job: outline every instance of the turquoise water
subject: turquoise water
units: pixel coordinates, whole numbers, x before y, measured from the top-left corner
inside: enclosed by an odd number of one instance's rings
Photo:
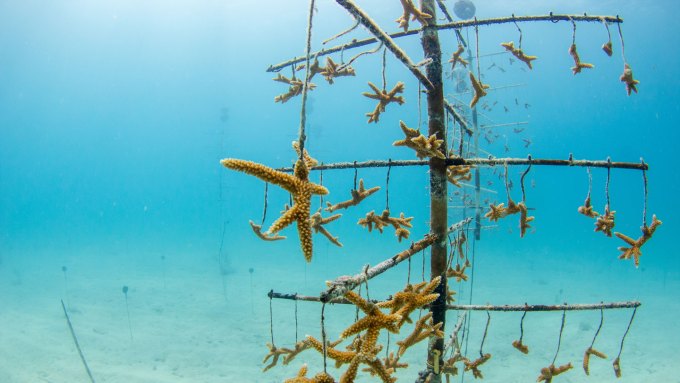
[[[63,298],[93,375],[102,382],[274,382],[295,376],[303,361],[314,374],[322,368],[320,355],[310,350],[288,365],[261,373],[270,331],[268,290],[317,296],[326,280],[360,271],[406,248],[389,231],[370,234],[354,223],[371,210],[381,211],[385,205],[386,169],[361,169],[357,176],[383,189],[327,227],[345,246],[339,249],[317,234],[313,263],[305,264],[294,228],[285,229],[286,241],[263,242],[253,235],[247,220],[261,221],[265,186],[259,179],[223,169],[218,160],[228,157],[248,159],[273,167],[288,166],[296,158],[289,144],[298,137],[300,98],[276,105],[272,99],[286,90],[265,68],[305,52],[307,3],[230,1],[226,2],[66,2],[4,1],[0,3],[0,319],[0,382],[61,382],[88,381],[58,301]],[[674,17],[680,7],[673,1],[569,2],[477,2],[477,17],[583,12],[622,16],[626,58],[640,82],[639,93],[628,97],[619,77],[623,68],[618,30],[611,25],[615,56],[608,58],[600,49],[608,34],[601,23],[578,23],[576,41],[582,60],[596,66],[575,76],[570,72],[572,27],[567,22],[521,24],[524,51],[539,57],[530,72],[504,54],[498,43],[519,38],[514,24],[479,28],[480,66],[485,82],[500,88],[481,100],[493,110],[482,110],[481,124],[528,123],[519,134],[511,126],[492,129],[499,136],[492,144],[480,137],[481,155],[545,158],[581,158],[650,163],[648,215],[657,214],[664,223],[643,250],[640,267],[617,259],[620,240],[592,232],[592,221],[576,213],[589,190],[586,169],[534,167],[527,177],[527,203],[533,210],[535,231],[520,240],[514,216],[486,229],[468,251],[475,254],[474,280],[456,286],[460,303],[547,304],[641,300],[621,357],[623,378],[616,380],[611,366],[632,311],[608,310],[597,343],[610,360],[591,360],[591,377],[584,376],[580,361],[599,322],[599,312],[568,312],[558,364],[573,362],[575,369],[554,379],[565,382],[676,381],[674,348],[680,333],[673,325],[679,313],[680,262],[672,239],[677,227],[679,181],[672,156],[678,137],[677,47],[680,40]],[[389,105],[377,124],[367,124],[365,116],[376,104],[359,94],[382,82],[380,53],[357,59],[355,77],[338,78],[332,86],[319,77],[308,101],[308,150],[323,163],[376,159],[414,159],[413,152],[390,144],[403,137],[397,122],[426,126],[425,98],[419,113],[417,84],[401,63],[387,55],[386,86],[405,81],[405,105]],[[561,313],[528,313],[524,336],[532,351],[525,357],[509,346],[518,336],[520,313],[493,313],[484,350],[494,356],[482,369],[487,382],[534,380],[553,358],[560,327]],[[420,239],[428,230],[428,177],[425,168],[392,168],[388,200],[393,213],[415,217],[410,239]],[[642,175],[637,171],[612,169],[610,189],[612,208],[617,211],[616,229],[637,238],[643,210]],[[352,18],[333,2],[320,1],[314,23],[313,47],[352,24]],[[294,302],[273,301],[274,337],[278,346],[292,346],[296,339]],[[409,268],[403,264],[370,282],[371,298],[384,297],[403,288]],[[358,2],[386,31],[395,32],[400,3],[373,0]],[[353,170],[324,171],[323,183],[331,192],[326,201],[346,200],[353,185]],[[296,337],[319,336],[319,304],[300,302]],[[327,307],[327,331],[332,339],[355,319],[352,307]],[[425,347],[422,343],[404,355],[411,367],[398,372],[399,381],[413,381],[424,365]],[[467,354],[475,358],[487,319],[484,313],[472,313]],[[488,169],[482,169],[482,186],[498,193],[482,193],[482,199],[505,203],[503,183]],[[266,226],[273,221],[290,197],[279,188],[269,186]],[[593,169],[593,205],[601,212],[605,203],[605,169]],[[423,59],[418,38],[397,39],[415,63]],[[450,100],[468,104],[470,94],[457,95],[454,81],[446,80],[445,91]],[[440,34],[445,58],[458,46],[451,30]],[[520,200],[519,180],[524,167],[510,168],[513,200]],[[420,281],[423,260],[419,254],[413,258],[411,279]],[[450,208],[449,222],[463,218],[461,209]],[[345,39],[366,37],[368,33],[359,28]],[[461,31],[474,48],[475,31]],[[450,313],[448,327],[453,327],[457,313]],[[364,372],[359,381],[372,381]],[[344,52],[345,59],[360,51]],[[342,374],[329,366],[336,379]]]

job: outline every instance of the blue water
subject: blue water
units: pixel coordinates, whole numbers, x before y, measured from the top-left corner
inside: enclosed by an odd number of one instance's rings
[[[292,164],[300,117],[300,96],[283,105],[272,101],[288,87],[273,80],[266,67],[304,53],[308,2],[130,2],[98,1],[46,2],[5,0],[0,3],[0,382],[70,382],[87,380],[58,300],[65,300],[83,350],[98,382],[274,382],[295,376],[303,361],[309,363],[311,375],[322,367],[319,354],[309,350],[287,366],[261,373],[266,341],[271,341],[268,290],[315,295],[325,288],[323,281],[360,271],[404,249],[388,228],[384,234],[370,233],[354,223],[369,211],[385,208],[386,169],[359,169],[367,187],[382,186],[382,190],[327,227],[345,246],[339,249],[317,234],[313,263],[305,264],[293,226],[284,231],[287,241],[263,242],[253,235],[247,220],[261,221],[265,186],[261,180],[221,168],[220,158],[246,158],[275,168]],[[555,13],[621,15],[626,58],[640,82],[639,93],[627,96],[619,77],[623,68],[618,28],[610,26],[615,53],[610,59],[600,49],[608,34],[601,23],[578,23],[575,37],[582,60],[596,66],[575,76],[570,73],[572,26],[567,22],[521,24],[523,50],[538,57],[531,72],[504,53],[498,43],[520,38],[514,24],[480,27],[478,39],[484,82],[500,88],[481,100],[493,110],[482,110],[481,125],[528,122],[518,134],[511,126],[492,129],[499,136],[492,144],[480,137],[481,155],[590,159],[648,163],[648,223],[654,212],[664,223],[643,250],[640,267],[617,259],[622,241],[593,232],[592,221],[576,213],[589,189],[585,168],[534,167],[527,176],[527,203],[532,209],[534,230],[520,240],[515,216],[482,231],[481,240],[469,244],[469,256],[475,255],[474,281],[456,285],[459,303],[524,304],[641,300],[621,357],[623,377],[617,381],[611,366],[632,311],[608,310],[598,343],[610,360],[592,360],[590,378],[581,371],[581,358],[599,322],[599,312],[568,312],[558,364],[573,362],[575,369],[555,379],[566,382],[653,381],[676,382],[674,346],[680,339],[677,327],[680,262],[674,242],[680,183],[674,159],[679,111],[677,3],[671,0],[578,2],[560,0],[547,5],[542,2],[477,1],[478,18]],[[376,159],[415,159],[411,150],[390,145],[403,137],[397,121],[426,130],[425,97],[419,110],[417,83],[401,63],[387,54],[386,87],[405,81],[405,105],[388,105],[378,124],[367,124],[365,116],[376,104],[359,94],[369,90],[366,82],[381,83],[381,54],[359,58],[354,66],[358,76],[338,78],[332,86],[318,76],[308,100],[307,149],[323,163]],[[561,317],[559,313],[529,313],[525,323],[526,339],[533,351],[524,357],[509,346],[517,337],[520,314],[494,313],[484,350],[495,355],[483,368],[486,382],[532,381],[554,356]],[[413,216],[412,241],[428,233],[429,207],[428,175],[425,168],[392,168],[388,202],[393,213]],[[618,231],[638,237],[644,201],[642,175],[634,170],[611,170],[610,193]],[[322,47],[321,41],[351,25],[354,20],[333,2],[321,1],[314,19],[313,50]],[[278,346],[292,346],[296,338],[293,301],[273,301],[274,335]],[[402,265],[370,282],[371,298],[384,297],[403,288],[409,267]],[[397,32],[398,1],[358,1],[387,31]],[[323,173],[323,183],[332,192],[324,201],[348,200],[354,177],[352,169]],[[308,333],[319,338],[319,305],[299,302],[298,339]],[[355,318],[353,308],[332,306],[326,312],[329,337],[333,338]],[[399,381],[413,381],[425,362],[423,343],[403,357],[411,366],[398,372]],[[488,169],[482,169],[482,186],[498,193],[481,193],[490,202],[506,202],[503,182]],[[269,185],[266,225],[274,221],[289,197],[282,189]],[[471,314],[469,356],[476,357],[486,321],[484,312]],[[604,209],[606,169],[593,169],[592,200],[597,211]],[[424,58],[417,36],[397,40],[416,63]],[[439,34],[446,59],[458,45],[451,30]],[[454,81],[445,80],[447,98],[467,105],[470,94],[456,94]],[[521,200],[519,181],[525,166],[510,168],[514,200]],[[420,254],[412,261],[411,280],[424,278]],[[368,35],[360,28],[330,45]],[[462,209],[450,208],[449,222],[462,218]],[[475,29],[462,30],[474,51]],[[347,58],[371,46],[343,53]],[[342,372],[328,367],[337,380]],[[449,329],[457,314],[450,312]]]

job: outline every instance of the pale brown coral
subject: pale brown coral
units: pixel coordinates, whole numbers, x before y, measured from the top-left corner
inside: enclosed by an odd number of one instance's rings
[[[298,354],[310,348],[310,344],[304,340],[295,343],[294,349],[286,348],[280,348],[287,353],[283,356],[283,364],[286,365],[290,363]]]
[[[591,204],[591,199],[589,194],[585,200],[585,201],[583,206],[578,207],[577,211],[581,214],[591,218],[595,218],[599,216],[598,212],[593,210],[593,208]]]
[[[310,216],[311,227],[315,233],[320,233],[330,240],[329,241],[339,247],[343,246],[338,239],[338,237],[333,237],[332,234],[323,226],[336,220],[342,216],[341,214],[336,214],[329,217],[323,218],[321,215],[321,208],[315,213]]]
[[[441,282],[441,277],[438,276],[429,282],[422,282],[415,285],[408,284],[402,291],[395,293],[393,297],[389,300],[378,303],[378,307],[391,309],[390,313],[400,315],[401,319],[398,324],[400,328],[405,322],[411,323],[412,322],[409,316],[415,310],[431,303],[438,298],[439,294],[433,292]]]
[[[611,40],[609,40],[609,41],[603,44],[601,48],[609,57],[611,57],[613,53],[613,45]]]
[[[355,76],[355,71],[352,67],[348,65],[344,66],[340,66],[336,63],[328,56],[326,60],[326,65],[320,73],[321,73],[329,84],[334,84],[334,78],[346,76]]]
[[[428,25],[428,20],[432,18],[432,15],[423,12],[419,10],[417,6],[416,7],[412,0],[400,0],[403,8],[403,14],[399,18],[395,20],[399,25],[399,27],[404,29],[404,31],[407,31],[409,27],[409,19],[412,18],[412,20],[417,20],[424,26]]]
[[[267,241],[275,241],[285,239],[287,237],[276,234],[271,235],[267,235],[261,231],[261,225],[256,224],[251,220],[250,219],[249,223],[254,233],[261,239]]]
[[[367,213],[365,217],[359,220],[358,224],[367,228],[371,232],[374,226],[382,234],[384,226],[393,226],[397,238],[401,243],[401,239],[408,238],[411,232],[405,228],[408,227],[412,227],[411,220],[412,222],[413,217],[406,217],[402,211],[399,217],[392,217],[389,210],[385,209],[379,216],[373,211]]]
[[[361,202],[367,197],[371,195],[380,190],[379,186],[374,187],[369,189],[365,189],[363,179],[359,179],[359,186],[358,190],[354,189],[350,191],[351,195],[351,199],[333,205],[329,202],[327,202],[326,211],[331,212],[342,209],[345,209],[351,206],[356,206]]]
[[[440,149],[441,146],[445,140],[437,139],[433,133],[429,138],[420,133],[420,131],[415,129],[410,128],[402,121],[400,121],[400,126],[406,137],[393,143],[394,146],[405,146],[413,149],[416,153],[417,157],[421,159],[430,157],[434,157],[442,159],[446,158],[444,154]]]
[[[395,102],[400,105],[404,103],[404,98],[401,96],[397,96],[398,93],[402,93],[404,90],[404,82],[398,82],[393,89],[388,92],[384,89],[381,90],[371,82],[368,82],[369,88],[370,86],[374,93],[363,92],[362,95],[369,98],[374,99],[379,101],[373,112],[365,114],[369,117],[368,123],[379,121],[380,114],[385,111],[385,107],[390,103]]]
[[[487,95],[486,89],[490,88],[488,84],[484,84],[474,76],[474,74],[470,71],[469,76],[473,89],[473,97],[470,103],[470,108],[474,108],[480,99],[481,98]]]
[[[334,378],[325,372],[321,372],[317,374],[312,378],[307,378],[306,376],[308,369],[306,364],[304,364],[299,371],[296,377],[284,380],[284,383],[335,383]]]
[[[281,187],[292,194],[294,205],[276,220],[263,235],[269,237],[275,236],[280,231],[294,222],[296,222],[302,250],[306,260],[310,262],[313,254],[312,233],[310,218],[310,208],[312,195],[324,195],[329,193],[325,187],[309,182],[309,164],[313,164],[315,160],[305,153],[302,160],[298,159],[295,164],[293,174],[284,173],[254,162],[230,158],[221,160],[222,165],[233,170],[240,171]]]
[[[467,60],[466,60],[461,57],[464,52],[465,49],[462,44],[459,44],[457,49],[456,51],[452,53],[452,57],[450,58],[448,62],[452,64],[451,66],[451,70],[454,70],[457,63],[459,63],[465,67],[469,64]]]
[[[574,63],[575,66],[571,68],[573,72],[574,75],[581,72],[582,69],[586,68],[590,69],[591,68],[595,68],[593,64],[581,62],[579,54],[578,54],[576,45],[575,43],[570,46],[570,47],[568,51],[571,56],[572,56]]]
[[[597,232],[601,231],[602,232],[609,237],[613,236],[612,235],[612,230],[615,226],[615,215],[616,211],[610,211],[609,206],[610,205],[606,205],[604,214],[598,216],[595,223],[595,227],[594,231]]]
[[[527,55],[523,52],[523,50],[514,46],[514,42],[511,42],[499,44],[502,46],[512,54],[519,60],[525,63],[530,69],[534,69],[532,67],[532,61],[537,59],[537,56],[533,56]]]
[[[554,377],[572,368],[573,367],[571,363],[557,367],[552,364],[549,366],[541,369],[541,375],[538,377],[537,382],[545,381],[547,383],[551,383],[553,378]]]
[[[626,90],[628,95],[630,96],[632,91],[636,93],[638,92],[637,88],[637,84],[639,84],[639,81],[633,78],[633,73],[631,68],[629,64],[625,63],[623,72],[620,77],[620,81],[626,83]]]
[[[457,187],[461,187],[460,181],[470,181],[472,176],[471,171],[472,166],[466,165],[454,165],[447,167],[447,180],[452,184]]]
[[[493,222],[499,221],[497,220],[506,216],[506,209],[504,205],[504,203],[497,204],[499,205],[490,204],[489,209],[490,207],[489,211],[483,216]]]
[[[378,215],[375,214],[375,211],[369,211],[364,218],[359,219],[358,224],[362,226],[367,228],[370,233],[374,227],[378,230],[381,234],[383,231],[383,227],[387,225],[387,223],[383,222]]]
[[[265,357],[261,363],[266,363],[270,358],[272,359],[270,363],[263,368],[263,372],[267,371],[276,365],[280,357],[284,355],[288,354],[288,351],[282,348],[279,348],[274,345],[270,343],[266,344],[269,349],[269,353]]]
[[[633,239],[623,234],[617,232],[613,233],[619,238],[626,242],[631,247],[624,247],[622,246],[617,249],[623,253],[619,257],[619,259],[629,259],[632,257],[634,260],[635,267],[639,267],[639,260],[642,254],[641,248],[653,235],[658,226],[663,222],[657,219],[656,215],[653,215],[651,226],[646,226],[641,227],[642,235],[636,240]]]
[[[528,346],[524,345],[521,340],[516,340],[512,342],[512,346],[524,354],[528,354],[529,350]]]
[[[293,97],[301,94],[303,90],[304,82],[295,78],[295,76],[288,78],[279,73],[277,75],[273,80],[279,82],[284,83],[289,85],[289,88],[287,92],[280,95],[277,95],[274,99],[275,102],[285,103]],[[310,82],[308,85],[308,90],[312,90],[317,86]]]
[[[465,273],[465,269],[470,266],[469,260],[465,260],[467,261],[461,266],[461,264],[457,264],[455,268],[449,267],[446,274],[447,278],[450,278],[455,277],[457,282],[466,281],[468,280],[468,276]]]
[[[615,374],[616,377],[619,378],[622,376],[621,371],[620,363],[620,359],[618,356],[613,362],[613,367]]]
[[[607,355],[591,347],[590,347],[585,351],[584,355],[583,364],[583,368],[586,375],[589,375],[589,365],[590,355],[594,355],[598,357],[603,359],[607,359]]]
[[[416,323],[413,331],[404,340],[396,342],[399,347],[397,354],[401,357],[408,348],[416,344],[425,339],[432,337],[437,337],[441,338],[444,336],[441,330],[442,322],[434,324],[432,322],[432,312],[430,312],[420,318]]]
[[[520,210],[520,237],[524,237],[525,234],[527,229],[531,228],[531,227],[528,222],[532,222],[535,218],[532,216],[528,216],[528,209],[524,203],[525,202],[519,202],[518,206]]]
[[[479,368],[479,367],[491,358],[491,354],[487,353],[482,355],[477,359],[473,361],[468,360],[464,361],[465,371],[471,371],[475,379],[480,378],[478,379],[483,379],[483,375]]]

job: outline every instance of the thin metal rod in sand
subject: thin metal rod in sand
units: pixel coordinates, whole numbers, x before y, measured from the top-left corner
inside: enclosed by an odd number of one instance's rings
[[[463,166],[467,165],[482,166],[501,166],[506,164],[509,166],[526,165],[541,166],[563,166],[592,167],[620,169],[649,170],[648,164],[643,162],[612,162],[604,160],[577,160],[571,159],[563,160],[559,159],[521,158],[493,158],[450,158],[446,160],[446,166]],[[371,160],[362,162],[342,162],[319,165],[311,168],[310,170],[327,170],[348,169],[394,167],[417,166],[425,166],[429,164],[429,160]],[[285,172],[293,172],[293,167],[276,169]]]
[[[437,236],[428,234],[422,239],[414,243],[407,249],[393,256],[373,267],[369,268],[364,272],[351,276],[344,276],[328,282],[329,288],[320,294],[320,297],[315,300],[323,302],[342,303],[337,298],[368,280],[379,275],[398,264],[432,245],[438,240]],[[472,220],[472,218],[468,218],[452,225],[448,229],[449,233],[462,228]],[[284,298],[277,293],[271,292],[273,298]],[[298,296],[297,300],[312,300],[310,299],[298,299],[302,296]]]
[[[76,335],[65,306],[63,300],[61,300],[61,305],[69,327],[71,335],[81,359],[81,360],[92,383],[95,383],[95,380],[89,368],[81,348],[77,339]]]

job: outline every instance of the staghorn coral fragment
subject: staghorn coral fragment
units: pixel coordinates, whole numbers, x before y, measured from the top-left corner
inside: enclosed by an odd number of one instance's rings
[[[454,277],[456,278],[456,282],[467,281],[468,277],[465,273],[465,269],[470,266],[469,260],[465,260],[467,261],[461,266],[461,264],[457,264],[455,269],[449,267],[446,274],[447,278],[451,278]]]
[[[632,90],[636,93],[638,92],[637,87],[639,81],[633,78],[633,73],[631,68],[629,64],[625,62],[623,72],[620,77],[620,81],[625,83],[627,93],[630,97]]]
[[[613,367],[615,374],[616,377],[619,378],[622,376],[621,371],[620,363],[620,359],[618,356],[613,362]]]
[[[616,211],[610,211],[609,206],[610,205],[606,205],[604,214],[597,217],[597,219],[595,223],[595,227],[594,231],[597,232],[601,231],[602,232],[609,237],[613,236],[612,235],[612,230],[615,226],[615,215]]]
[[[385,111],[385,107],[390,103],[395,102],[401,105],[405,102],[403,96],[397,96],[398,93],[402,93],[404,90],[404,82],[398,82],[388,93],[385,88],[381,90],[371,82],[368,82],[369,88],[370,86],[374,93],[363,92],[362,95],[372,99],[379,100],[373,112],[365,114],[369,117],[368,122],[369,123],[373,122],[378,123],[380,114]]]
[[[491,354],[487,353],[482,355],[477,359],[473,361],[465,360],[464,363],[465,367],[464,371],[472,371],[473,375],[475,379],[480,378],[478,379],[483,379],[483,375],[479,368],[479,367],[491,358]]]
[[[428,25],[428,20],[432,18],[432,15],[423,12],[418,9],[413,2],[413,0],[400,0],[403,8],[403,14],[399,18],[394,21],[399,24],[399,28],[403,28],[405,32],[408,31],[409,25],[409,18],[411,18],[418,21],[424,26]]]
[[[338,369],[341,365],[350,363],[357,353],[354,351],[344,351],[334,348],[342,341],[340,340],[337,341],[332,343],[327,343],[326,349],[326,353],[327,357],[335,361],[335,364]],[[311,336],[307,335],[304,341],[309,347],[313,348],[319,352],[319,353],[323,354],[323,349],[322,342]]]
[[[524,345],[521,340],[516,340],[512,342],[512,346],[516,349],[524,354],[528,354],[529,350],[528,346]]]
[[[577,211],[581,214],[591,218],[595,218],[599,216],[598,212],[593,210],[593,208],[591,204],[591,199],[589,194],[585,200],[585,201],[583,206],[578,207]]]
[[[473,89],[473,97],[470,103],[470,108],[474,108],[477,103],[478,103],[479,99],[487,95],[486,89],[490,88],[488,84],[484,84],[476,78],[471,71],[469,74],[470,79]]]
[[[309,182],[309,164],[316,162],[305,153],[302,160],[298,159],[295,164],[293,174],[288,174],[254,162],[230,158],[221,160],[221,164],[227,168],[255,176],[264,181],[277,185],[292,194],[294,204],[273,223],[266,232],[261,234],[268,237],[276,236],[277,233],[294,222],[296,222],[300,241],[304,256],[307,262],[311,262],[313,253],[312,234],[310,219],[310,208],[312,195],[324,195],[329,193],[325,187]]]
[[[525,54],[522,49],[516,48],[514,46],[514,42],[510,41],[511,42],[499,44],[512,54],[519,60],[523,62],[528,66],[531,71],[532,68],[532,61],[537,59],[537,56],[530,56]]]
[[[554,377],[572,368],[573,367],[571,363],[557,367],[552,364],[549,366],[541,369],[541,375],[538,376],[537,382],[545,381],[547,383],[551,383],[553,378]]]
[[[439,297],[439,293],[433,293],[436,288],[441,282],[441,277],[438,276],[429,282],[422,282],[415,285],[407,284],[403,290],[398,292],[389,300],[376,304],[381,308],[391,308],[390,314],[397,314],[401,316],[398,326],[400,327],[406,322],[411,323],[412,321],[409,316],[413,312],[417,309],[430,304]]]
[[[606,354],[603,353],[591,347],[590,347],[585,351],[584,355],[583,364],[583,368],[586,375],[589,375],[589,365],[590,355],[594,355],[600,358],[605,359],[607,358]]]
[[[533,216],[528,216],[528,209],[524,203],[525,202],[519,202],[518,206],[520,210],[520,237],[523,238],[526,233],[526,230],[530,228],[529,222],[533,222],[534,218]]]
[[[284,380],[284,383],[335,383],[335,379],[325,372],[321,372],[317,374],[312,378],[307,378],[306,376],[308,369],[306,364],[303,365],[296,376],[292,378]]]
[[[589,63],[585,63],[581,62],[580,57],[577,51],[577,48],[575,43],[573,43],[570,47],[568,51],[570,55],[571,55],[574,61],[575,66],[571,68],[574,75],[580,73],[582,69],[586,68],[591,69],[589,68],[594,68],[594,65]]]
[[[459,44],[457,49],[456,51],[452,53],[452,57],[450,58],[448,62],[452,64],[451,67],[452,72],[454,70],[457,63],[459,63],[465,67],[469,64],[467,60],[466,60],[461,57],[464,52],[465,49],[462,44]]]
[[[278,348],[274,345],[270,343],[266,344],[269,349],[269,353],[263,359],[262,363],[266,363],[270,358],[272,359],[270,363],[263,368],[263,372],[267,371],[276,365],[280,356],[288,354],[288,351],[282,348]]]
[[[381,233],[383,232],[383,227],[387,225],[386,223],[381,220],[379,216],[375,215],[375,210],[368,212],[365,217],[360,219],[357,223],[362,226],[367,228],[369,232],[372,232],[374,225],[377,230]]]
[[[286,354],[283,358],[283,364],[286,365],[290,363],[298,354],[310,348],[312,346],[304,340],[295,343],[294,349],[286,348],[280,348],[286,352]]]
[[[406,137],[393,143],[394,146],[405,146],[415,150],[416,154],[419,159],[422,159],[430,157],[434,157],[442,159],[446,158],[444,154],[440,149],[440,148],[444,141],[436,138],[436,135],[431,135],[429,138],[420,133],[420,131],[415,129],[410,128],[402,121],[400,121],[400,126]]]
[[[287,237],[276,234],[270,235],[265,235],[267,234],[261,232],[261,227],[263,226],[255,224],[251,219],[249,223],[254,233],[261,239],[265,241],[275,241],[285,239]]]
[[[349,65],[341,67],[336,63],[328,56],[326,60],[326,65],[320,73],[322,75],[323,75],[327,82],[332,85],[335,78],[347,76],[355,76],[355,70]]]
[[[484,216],[493,222],[499,221],[497,220],[506,216],[506,208],[504,207],[504,203],[497,204],[499,205],[490,204],[490,208],[489,210]]]
[[[609,41],[603,44],[601,48],[610,58],[613,54],[613,45],[611,40],[609,40]]]
[[[461,188],[460,181],[470,181],[472,176],[470,171],[473,166],[467,165],[453,165],[448,167],[447,168],[447,180],[452,184],[457,187]]]
[[[356,206],[366,198],[381,189],[379,186],[374,187],[369,189],[365,189],[363,179],[359,179],[359,189],[354,189],[350,191],[352,199],[344,201],[333,205],[328,202],[327,203],[326,211],[331,212],[342,209],[345,209],[351,206]]]
[[[639,260],[642,254],[641,248],[653,235],[658,226],[663,222],[657,219],[656,215],[653,215],[651,226],[641,226],[642,236],[635,240],[623,234],[617,232],[613,233],[619,238],[626,242],[631,247],[618,247],[618,250],[623,252],[618,259],[630,259],[632,256],[636,268],[639,267]]]
[[[321,207],[317,212],[311,215],[310,220],[311,227],[315,233],[320,233],[330,240],[329,241],[339,247],[343,246],[338,239],[338,237],[333,237],[332,234],[322,225],[325,225],[336,220],[342,216],[341,214],[336,214],[329,217],[323,218],[321,215]]]
[[[420,318],[416,323],[413,331],[404,340],[396,342],[399,347],[397,355],[401,357],[407,349],[425,339],[432,337],[436,337],[443,338],[444,334],[441,330],[443,323],[432,324],[432,312],[429,313]]]
[[[283,75],[279,73],[277,75],[273,80],[279,82],[284,83],[289,85],[288,92],[275,96],[274,101],[284,103],[291,99],[292,97],[297,96],[301,94],[303,89],[304,81],[297,80],[294,76],[290,79]],[[312,90],[317,86],[311,82],[307,84],[309,90]]]

